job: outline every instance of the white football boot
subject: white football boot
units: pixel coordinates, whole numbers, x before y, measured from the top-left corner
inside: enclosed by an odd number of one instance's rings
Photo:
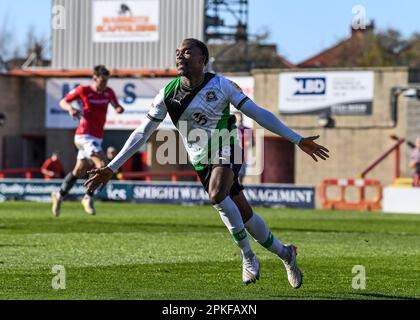
[[[256,256],[252,256],[254,257],[248,258],[243,257],[243,283],[247,285],[251,283],[255,283],[260,277],[260,264]]]
[[[59,192],[55,192],[55,191],[51,193],[52,205],[52,212],[55,217],[59,217],[61,212],[62,197],[60,196]]]
[[[94,215],[96,214],[96,210],[94,206],[94,201],[93,197],[86,195],[85,195],[82,200],[81,202],[84,209],[86,213],[90,215]]]
[[[290,254],[288,259],[282,261],[285,267],[287,272],[288,280],[291,286],[296,289],[300,288],[302,284],[303,275],[298,266],[296,257],[297,255],[297,249],[298,248],[293,245],[285,245],[286,250],[288,250]]]

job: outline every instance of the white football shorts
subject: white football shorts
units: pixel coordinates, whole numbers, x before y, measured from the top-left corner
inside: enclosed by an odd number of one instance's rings
[[[90,159],[93,154],[96,153],[103,151],[102,146],[102,139],[89,135],[75,135],[74,141],[75,145],[79,151],[78,150],[77,159],[79,160],[86,159]]]

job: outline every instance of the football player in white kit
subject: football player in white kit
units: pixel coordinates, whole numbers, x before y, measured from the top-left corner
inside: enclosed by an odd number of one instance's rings
[[[158,93],[148,114],[148,120],[133,132],[118,155],[105,167],[90,171],[94,175],[84,183],[91,193],[101,185],[101,190],[117,170],[127,160],[144,144],[168,114],[180,133],[192,164],[209,196],[210,202],[218,212],[240,250],[243,262],[243,283],[248,284],[260,279],[260,263],[251,248],[248,233],[261,245],[278,256],[285,266],[290,285],[298,289],[302,283],[302,274],[298,267],[296,258],[297,254],[295,245],[284,245],[275,237],[261,217],[252,209],[243,193],[243,188],[237,179],[243,156],[235,124],[235,116],[230,114],[229,108],[230,104],[265,128],[294,143],[315,160],[329,158],[328,149],[314,142],[319,136],[304,138],[289,128],[270,112],[258,106],[244,94],[236,84],[221,75],[203,72],[209,58],[207,46],[197,39],[184,39],[176,52],[176,65],[179,75]]]

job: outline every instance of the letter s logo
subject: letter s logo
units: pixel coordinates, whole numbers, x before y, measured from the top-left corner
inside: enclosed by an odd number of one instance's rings
[[[137,97],[134,91],[135,89],[135,85],[131,83],[129,83],[124,86],[124,98],[123,100],[125,104],[131,104],[135,103]]]

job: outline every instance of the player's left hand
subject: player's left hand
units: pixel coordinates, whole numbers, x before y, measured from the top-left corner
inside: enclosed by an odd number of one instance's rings
[[[313,141],[317,139],[321,136],[317,135],[319,136],[314,136],[310,137],[302,138],[298,145],[302,151],[303,151],[313,158],[316,162],[318,161],[317,157],[318,157],[323,160],[325,160],[329,157],[329,153],[328,155],[329,150],[323,146],[318,144]]]
[[[117,106],[115,109],[115,111],[119,114],[123,113],[124,112],[124,108],[121,106]]]
[[[94,174],[94,176],[88,179],[84,184],[85,187],[87,187],[87,191],[92,193],[97,189],[100,184],[101,186],[99,191],[102,191],[108,182],[112,177],[114,173],[111,169],[107,167],[97,169],[91,170],[86,173],[90,174]]]

